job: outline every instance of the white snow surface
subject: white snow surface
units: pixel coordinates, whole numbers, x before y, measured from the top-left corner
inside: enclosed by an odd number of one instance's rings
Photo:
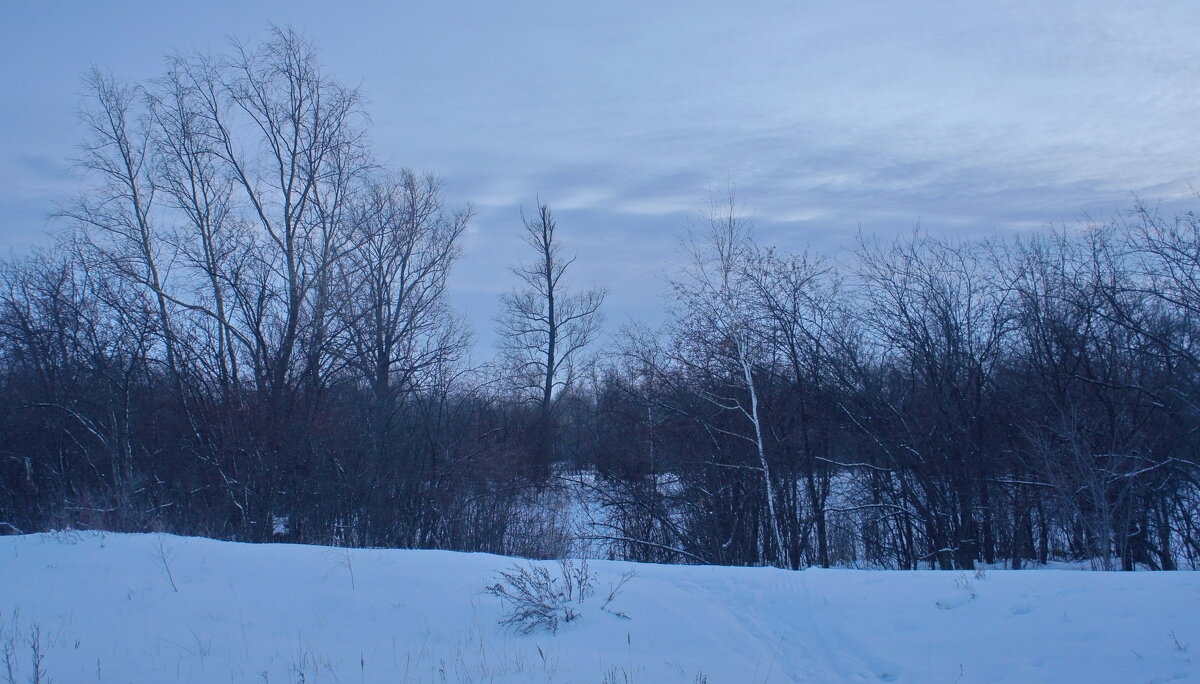
[[[57,684],[81,682],[470,682],[723,683],[814,682],[1161,682],[1200,679],[1200,573],[1111,573],[1054,570],[988,571],[980,578],[973,573],[707,567],[589,561],[598,583],[597,596],[581,606],[582,617],[553,633],[514,634],[496,624],[505,607],[481,589],[517,560],[492,555],[410,550],[351,550],[283,544],[255,545],[162,535],[64,533],[0,537],[0,676],[4,644],[13,649],[17,683],[30,680],[31,630],[40,628],[44,672]],[[610,607],[630,620],[600,609],[608,586],[631,568],[637,573]]]

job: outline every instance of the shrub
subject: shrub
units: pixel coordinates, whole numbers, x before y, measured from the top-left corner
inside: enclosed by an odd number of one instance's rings
[[[500,618],[498,623],[526,635],[541,628],[555,634],[561,623],[573,622],[581,616],[577,607],[594,593],[594,575],[589,571],[586,561],[580,561],[578,565],[569,560],[560,560],[558,577],[554,576],[543,564],[512,565],[508,570],[500,572],[496,582],[484,588],[486,593],[499,597],[510,605],[509,611]]]

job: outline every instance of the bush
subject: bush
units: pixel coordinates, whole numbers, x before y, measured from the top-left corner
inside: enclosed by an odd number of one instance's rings
[[[512,607],[500,619],[498,623],[525,635],[541,628],[554,634],[562,623],[572,622],[580,617],[578,606],[594,593],[594,575],[589,571],[586,561],[580,561],[578,565],[569,560],[559,560],[559,577],[554,577],[544,564],[513,565],[507,571],[501,571],[496,582],[484,588],[486,593],[499,597]]]

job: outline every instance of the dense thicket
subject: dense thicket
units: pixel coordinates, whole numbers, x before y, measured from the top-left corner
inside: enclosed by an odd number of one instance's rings
[[[501,300],[502,363],[491,370],[468,368],[469,333],[443,296],[471,211],[446,208],[436,177],[381,167],[371,158],[360,94],[323,74],[311,48],[287,30],[224,55],[173,56],[160,79],[134,86],[97,72],[89,76],[81,164],[90,174],[84,193],[60,213],[66,230],[52,246],[0,264],[0,531],[29,531],[73,526],[123,530],[159,529],[224,538],[483,550],[540,556],[563,552],[566,516],[605,553],[634,560],[801,566],[858,563],[904,568],[1088,560],[1102,567],[1170,569],[1200,563],[1200,317],[1200,215],[1165,218],[1142,207],[1117,220],[986,241],[942,240],[919,232],[890,242],[865,241],[841,262],[761,248],[731,202],[712,211],[706,230],[690,236],[673,280],[673,302],[663,328],[629,328],[595,349],[602,290],[571,291],[549,207],[525,224],[534,259],[515,270],[521,287]],[[550,508],[563,489],[588,503]]]
[[[630,337],[598,396],[598,405],[628,423],[618,434],[641,434],[642,447],[598,454],[601,470],[614,474],[604,492],[622,536],[656,543],[627,542],[625,551],[647,559],[698,558],[717,563],[765,563],[787,567],[861,561],[901,568],[968,568],[978,561],[1020,567],[1029,560],[1088,559],[1103,567],[1171,569],[1197,560],[1197,312],[1200,305],[1200,218],[1190,214],[1167,220],[1141,208],[1122,221],[1055,230],[1027,238],[976,242],[940,240],[919,233],[884,244],[864,241],[845,266],[757,247],[733,208],[713,216],[709,233],[693,240],[688,264],[675,283],[677,308],[665,334]]]

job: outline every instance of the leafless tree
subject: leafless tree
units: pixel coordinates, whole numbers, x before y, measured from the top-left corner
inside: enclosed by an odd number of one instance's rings
[[[170,243],[182,269],[190,271],[195,278],[183,286],[173,302],[200,316],[197,325],[207,339],[202,350],[197,350],[196,362],[210,366],[202,376],[215,378],[224,397],[235,398],[240,387],[239,358],[250,351],[244,333],[236,328],[232,316],[232,285],[238,281],[238,270],[248,246],[245,226],[234,200],[234,183],[218,153],[212,119],[205,116],[204,87],[214,85],[196,74],[204,65],[177,56],[170,59],[167,74],[154,81],[147,93],[154,157],[154,181],[172,212],[175,225],[162,239]]]
[[[675,324],[680,353],[675,358],[693,370],[700,370],[733,380],[728,393],[714,386],[702,392],[707,400],[723,410],[731,411],[746,420],[747,430],[729,429],[714,425],[714,429],[746,442],[753,447],[753,465],[745,466],[759,474],[766,512],[765,524],[770,540],[769,562],[782,567],[790,565],[778,508],[779,499],[777,478],[767,453],[767,437],[760,401],[759,383],[764,365],[773,365],[773,351],[759,333],[746,276],[755,251],[750,238],[750,224],[739,214],[732,191],[725,202],[713,204],[708,219],[707,233],[701,237],[690,235],[686,245],[686,264],[682,277],[672,282],[680,315]]]
[[[784,361],[777,371],[789,387],[790,401],[781,413],[783,417],[770,432],[779,449],[784,452],[789,483],[803,480],[811,524],[817,540],[816,561],[824,567],[830,564],[826,509],[834,470],[833,433],[829,426],[841,418],[830,413],[837,400],[838,376],[845,361],[841,353],[854,328],[839,301],[841,281],[830,263],[806,253],[785,256],[768,249],[756,249],[746,265],[744,279],[751,308],[761,330]],[[795,485],[784,488],[782,502],[786,519],[798,522],[804,515]],[[808,538],[798,524],[786,526],[790,557],[795,565]]]
[[[574,291],[564,277],[576,258],[563,256],[556,230],[556,223],[548,205],[540,203],[536,217],[524,219],[524,240],[533,252],[533,260],[511,269],[520,281],[518,288],[503,295],[497,324],[502,365],[519,392],[536,402],[539,419],[534,468],[543,472],[554,458],[555,432],[553,410],[556,397],[576,380],[584,350],[597,336],[603,319],[600,311],[606,292],[599,288]]]
[[[71,207],[61,212],[80,228],[79,243],[87,246],[87,258],[94,259],[99,267],[110,269],[113,277],[127,280],[145,288],[154,301],[167,368],[182,394],[177,337],[173,323],[168,292],[168,272],[164,266],[173,257],[160,229],[155,224],[155,206],[157,186],[154,178],[151,124],[142,107],[143,92],[140,87],[120,81],[112,75],[94,69],[83,79],[90,96],[79,113],[88,133],[78,163],[92,177],[93,185]]]
[[[346,339],[345,357],[359,375],[367,379],[379,413],[374,417],[380,436],[390,429],[396,394],[416,391],[423,386],[421,373],[462,356],[468,343],[468,335],[445,301],[447,276],[460,251],[458,242],[472,213],[467,209],[452,212],[444,209],[440,180],[406,170],[394,175],[370,181],[353,209],[351,235],[356,248],[339,263],[337,274],[337,318],[345,328]]]

